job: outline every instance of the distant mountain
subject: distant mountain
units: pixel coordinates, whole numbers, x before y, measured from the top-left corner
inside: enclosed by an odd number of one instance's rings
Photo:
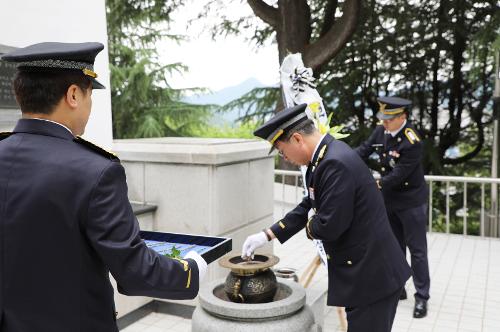
[[[0,44],[0,54],[4,54],[15,50],[18,48],[10,46],[6,45]]]
[[[235,86],[228,87],[212,93],[200,95],[195,95],[184,98],[184,101],[195,104],[213,104],[222,106],[238,98],[251,91],[252,89],[266,86],[256,79],[252,77]],[[215,125],[221,125],[225,123],[233,124],[239,116],[239,110],[233,110],[223,114],[217,115],[212,122]]]
[[[259,87],[264,87],[265,85],[260,82],[255,78],[249,78],[237,85],[225,88],[221,90],[206,94],[200,95],[195,95],[184,98],[186,102],[197,104],[215,104],[221,106],[238,98],[247,93],[253,89]]]

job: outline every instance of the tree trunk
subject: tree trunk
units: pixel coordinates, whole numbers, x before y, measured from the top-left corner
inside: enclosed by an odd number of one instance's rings
[[[434,146],[437,133],[438,129],[438,116],[439,94],[439,84],[438,73],[440,62],[440,57],[442,34],[442,23],[444,19],[443,14],[444,8],[443,0],[441,0],[437,15],[438,19],[436,39],[436,47],[434,51],[433,57],[432,72],[433,77],[432,80],[432,92],[431,115],[431,127],[429,135],[429,139],[433,146]]]
[[[247,0],[255,15],[271,26],[277,34],[277,39],[280,64],[285,56],[291,53],[301,53],[306,66],[310,67],[314,70],[327,63],[342,49],[354,33],[361,10],[361,0],[346,0],[343,5],[343,15],[339,19],[335,21],[333,16],[323,20],[324,28],[320,30],[322,35],[319,39],[311,43],[312,26],[311,25],[311,13],[310,8],[306,0],[278,0],[277,7],[270,6],[261,0]],[[332,2],[330,8],[327,12],[328,15],[335,15],[332,8],[336,8],[337,4]]]
[[[452,64],[453,77],[451,82],[449,98],[449,115],[450,113],[449,128],[441,136],[439,147],[440,154],[443,162],[446,150],[455,144],[460,138],[462,111],[463,113],[463,75],[462,70],[464,58],[464,52],[466,47],[467,39],[464,33],[464,12],[462,0],[457,0],[456,2],[455,9],[457,13],[457,21],[454,25],[453,31],[454,31],[455,42],[452,47],[452,52],[453,66]]]

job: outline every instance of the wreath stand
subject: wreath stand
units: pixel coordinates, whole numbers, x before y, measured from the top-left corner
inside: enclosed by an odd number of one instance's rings
[[[316,255],[312,262],[308,266],[301,276],[299,280],[300,284],[305,288],[307,288],[312,280],[318,268],[321,264],[321,260],[319,255]],[[347,321],[345,315],[345,311],[343,307],[336,307],[341,329],[344,331],[347,331]]]

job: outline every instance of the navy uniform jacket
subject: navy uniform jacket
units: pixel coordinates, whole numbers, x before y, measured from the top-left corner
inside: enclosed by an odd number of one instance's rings
[[[69,131],[57,124],[33,119],[21,119],[12,134],[0,140],[0,332],[66,332],[70,331],[95,332],[117,331],[112,287],[109,280],[109,271],[116,280],[120,293],[174,299],[193,299],[198,293],[198,269],[195,260],[180,261],[163,257],[148,249],[139,236],[139,226],[128,201],[125,172],[118,159],[100,149],[74,137]]]
[[[381,194],[368,168],[355,152],[343,142],[336,140],[331,135],[326,135],[317,150],[306,175],[309,196],[304,198],[300,204],[280,221],[271,226],[271,230],[282,244],[304,227],[311,238],[323,240],[328,262],[328,305],[352,307],[370,304],[393,293],[402,287],[410,275],[410,269],[394,236],[389,224]],[[317,212],[308,220],[308,212],[312,207]]]
[[[367,160],[370,155],[375,152],[377,157],[376,162],[378,165],[374,168],[381,173],[380,183],[386,206],[390,210],[400,210],[419,206],[428,202],[428,190],[425,182],[423,168],[421,164],[421,160],[423,151],[423,145],[419,136],[414,127],[408,121],[395,137],[389,134],[385,134],[385,130],[383,126],[377,126],[371,136],[357,148],[355,150],[363,159]],[[393,155],[395,151],[399,157]]]

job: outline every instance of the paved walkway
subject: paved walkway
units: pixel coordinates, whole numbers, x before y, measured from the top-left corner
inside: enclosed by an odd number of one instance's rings
[[[394,324],[393,332],[500,332],[500,240],[476,237],[433,233],[428,236],[431,279],[431,298],[429,302],[429,315],[423,319],[412,319],[413,298],[400,302]],[[276,243],[275,252],[281,259],[278,266],[296,268],[300,276],[315,255],[315,250],[312,244],[301,231],[284,245]],[[124,329],[123,332],[190,332],[190,320],[163,314],[153,313]],[[336,309],[326,306],[324,332],[341,331]],[[327,280],[326,268],[320,267],[313,279],[310,287],[325,289]],[[414,288],[410,279],[406,288],[409,295],[414,293]]]

